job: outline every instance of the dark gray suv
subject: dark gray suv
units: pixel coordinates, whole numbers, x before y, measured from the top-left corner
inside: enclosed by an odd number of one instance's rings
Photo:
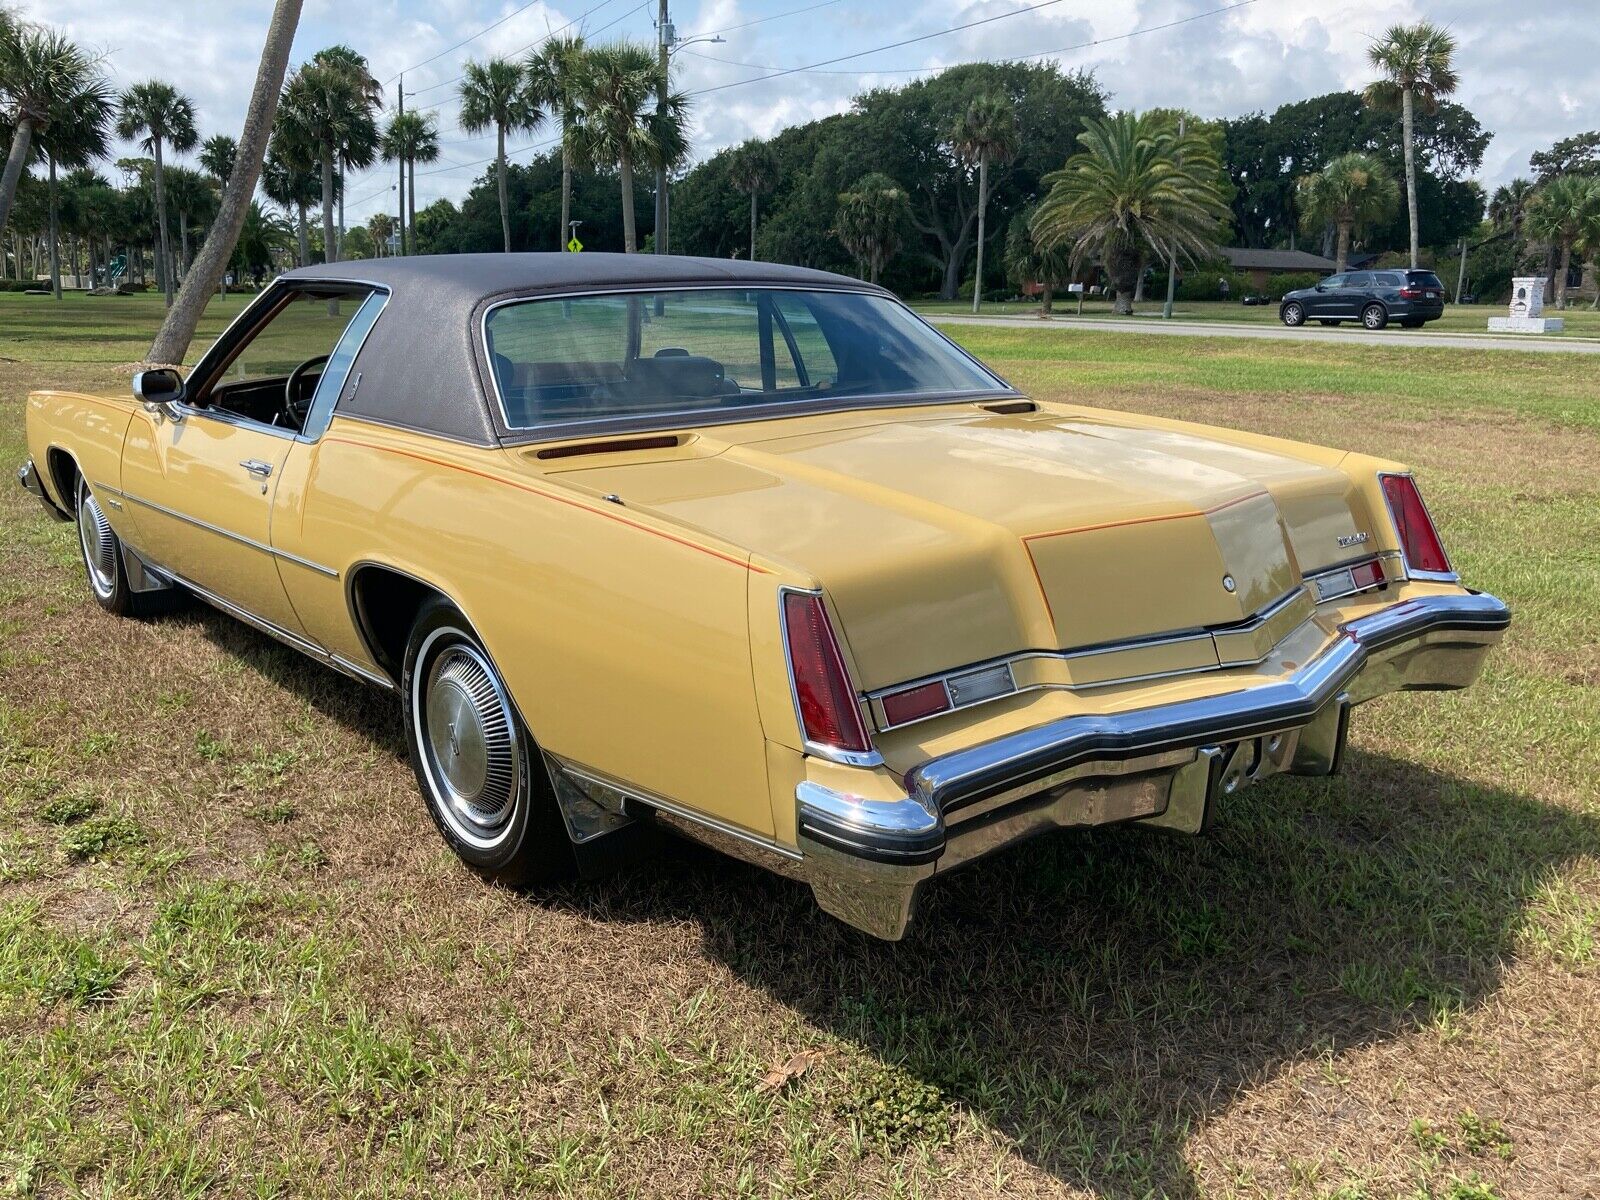
[[[1407,328],[1415,328],[1444,315],[1444,287],[1434,271],[1394,269],[1346,272],[1325,278],[1314,288],[1291,291],[1280,302],[1280,319],[1291,328],[1315,319],[1325,325],[1337,325],[1344,321],[1359,321],[1368,329],[1381,330],[1392,320]]]

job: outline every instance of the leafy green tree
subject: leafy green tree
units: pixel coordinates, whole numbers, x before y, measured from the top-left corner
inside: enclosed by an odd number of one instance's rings
[[[1140,264],[1146,255],[1166,261],[1207,259],[1214,256],[1217,238],[1230,214],[1218,185],[1220,166],[1209,139],[1197,133],[1180,136],[1163,115],[1123,113],[1101,120],[1090,120],[1078,140],[1084,149],[1043,181],[1050,190],[1030,222],[1034,238],[1041,250],[1054,250],[1070,245],[1074,269],[1095,256],[1103,263],[1116,290],[1115,312],[1130,315]]]
[[[251,200],[237,238],[231,261],[241,278],[258,271],[270,271],[274,252],[287,251],[294,245],[295,234],[282,218],[265,210],[259,203]]]
[[[743,144],[735,151],[730,164],[730,178],[734,188],[749,198],[749,260],[757,260],[757,231],[758,197],[771,191],[777,183],[779,167],[778,157],[766,143],[758,139],[753,139]]]
[[[310,62],[320,69],[336,72],[346,79],[364,106],[368,119],[353,125],[338,149],[338,179],[337,258],[341,257],[345,230],[344,207],[345,190],[344,181],[351,169],[361,170],[371,166],[376,156],[378,141],[376,114],[382,105],[383,93],[382,86],[372,74],[367,59],[347,45],[338,44],[316,51]]]
[[[476,134],[493,126],[497,142],[495,161],[500,204],[504,252],[512,250],[510,212],[506,178],[506,139],[508,132],[531,131],[544,120],[544,112],[530,94],[522,68],[518,63],[505,59],[491,58],[486,63],[468,62],[459,88],[461,103],[460,124],[468,134]]]
[[[585,66],[585,41],[580,35],[550,37],[526,59],[525,68],[530,98],[535,105],[550,114],[560,125],[562,167],[560,222],[556,248],[564,247],[569,237],[574,159],[578,127],[581,116],[582,88]]]
[[[1600,243],[1600,177],[1577,175],[1558,175],[1540,185],[1527,214],[1526,223],[1531,234],[1549,240],[1559,251],[1559,263],[1556,276],[1555,300],[1558,308],[1566,309],[1568,279],[1574,248],[1581,245],[1592,246]]]
[[[909,207],[906,192],[895,181],[880,173],[871,173],[859,180],[850,191],[840,194],[835,219],[835,231],[839,239],[865,269],[871,282],[878,284],[885,263],[900,249],[909,219]]]
[[[38,130],[37,147],[47,163],[47,188],[49,212],[49,246],[52,293],[56,299],[61,299],[60,259],[61,215],[59,211],[58,167],[81,168],[108,152],[107,136],[114,110],[111,87],[103,75],[92,73],[79,79],[76,90],[56,95],[47,119]]]
[[[1514,272],[1523,252],[1524,225],[1536,192],[1536,184],[1524,178],[1518,178],[1497,188],[1488,205],[1488,216],[1495,230],[1509,236],[1512,252],[1512,268]]]
[[[165,188],[164,152],[168,148],[180,152],[192,149],[197,141],[194,106],[191,100],[162,80],[149,80],[132,86],[121,95],[117,133],[125,139],[142,138],[141,146],[152,155],[154,166],[154,186],[161,258],[161,280],[167,306],[172,306],[176,287],[175,265],[172,259]]]
[[[1395,24],[1369,48],[1368,61],[1384,76],[1369,86],[1365,96],[1374,106],[1392,109],[1397,107],[1401,110],[1410,244],[1410,267],[1419,266],[1419,232],[1417,180],[1415,157],[1415,114],[1418,106],[1432,112],[1441,98],[1454,92],[1460,82],[1452,64],[1457,42],[1445,29],[1425,21],[1408,26]]]
[[[983,260],[986,235],[986,213],[989,196],[989,170],[991,163],[1008,163],[1016,154],[1019,134],[1015,111],[1008,98],[992,93],[973,98],[950,132],[950,141],[958,156],[964,161],[977,164],[979,170],[975,277],[973,312],[979,312],[983,285]]]
[[[206,175],[181,166],[171,166],[166,171],[166,187],[169,204],[176,213],[179,236],[179,252],[176,265],[179,278],[186,276],[190,261],[190,232],[195,222],[208,225],[216,210],[217,198]]]
[[[1016,215],[1008,225],[1003,262],[1010,284],[1020,291],[1032,283],[1041,287],[1041,309],[1045,314],[1052,311],[1055,292],[1072,281],[1073,272],[1070,249],[1065,243],[1046,249],[1040,248],[1031,233],[1031,221],[1036,209],[1028,208]]]
[[[1541,181],[1562,174],[1600,174],[1600,129],[1572,136],[1558,141],[1548,150],[1534,153],[1530,159],[1530,166]]]
[[[1380,161],[1369,154],[1349,153],[1333,160],[1320,172],[1302,177],[1299,182],[1298,195],[1302,226],[1307,232],[1317,232],[1331,224],[1336,230],[1335,270],[1343,272],[1347,265],[1353,235],[1359,230],[1389,220],[1399,203],[1399,188]]]
[[[621,192],[625,253],[635,253],[638,248],[634,194],[634,171],[637,164],[669,163],[684,153],[684,122],[689,105],[682,92],[669,93],[663,112],[657,113],[656,96],[662,77],[655,52],[640,44],[622,41],[590,48],[585,57],[578,142],[586,162],[617,169]]]
[[[261,175],[262,190],[273,203],[296,214],[297,254],[298,265],[308,265],[310,261],[310,246],[307,213],[309,206],[316,202],[319,185],[317,173],[292,152],[286,152],[276,139],[266,156]]]
[[[238,145],[236,139],[226,134],[218,134],[203,140],[198,157],[202,168],[220,187],[224,186],[233,172],[238,157]]]
[[[386,253],[388,240],[395,232],[395,219],[385,212],[380,212],[372,215],[368,220],[366,228],[372,241],[376,257],[383,257]]]
[[[93,92],[104,83],[99,60],[82,50],[61,33],[8,18],[0,28],[0,120],[11,129],[8,154],[0,183],[0,231],[5,228],[24,170],[37,151],[34,140],[44,134],[52,121],[69,111],[73,97]]]

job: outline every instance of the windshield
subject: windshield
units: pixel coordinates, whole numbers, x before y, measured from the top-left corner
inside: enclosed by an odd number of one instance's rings
[[[702,289],[521,301],[493,308],[485,320],[487,346],[508,428],[523,429],[574,422],[712,414],[735,421],[747,410],[796,402],[992,393],[1011,389],[894,300],[863,293],[769,289]]]

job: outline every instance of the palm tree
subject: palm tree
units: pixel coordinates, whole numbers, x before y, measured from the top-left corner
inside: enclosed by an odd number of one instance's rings
[[[380,146],[383,161],[398,161],[402,187],[400,233],[400,254],[408,253],[408,224],[414,239],[415,195],[415,166],[418,161],[429,163],[436,161],[440,154],[436,113],[412,112],[396,114],[385,131]]]
[[[306,210],[316,199],[319,186],[316,171],[308,166],[291,150],[275,143],[267,153],[261,174],[262,187],[269,200],[283,208],[295,211],[298,249],[297,262],[301,267],[310,263],[310,249]]]
[[[215,182],[219,188],[225,185],[232,173],[237,158],[238,148],[236,140],[230,136],[218,133],[202,142],[198,157],[202,168]]]
[[[372,74],[367,59],[349,46],[337,44],[318,51],[312,56],[311,63],[317,67],[341,73],[352,86],[371,117],[382,107],[383,87]],[[376,155],[378,139],[375,120],[370,120],[350,129],[347,139],[339,146],[338,215],[337,246],[341,255],[345,228],[344,211],[345,190],[344,181],[350,169],[364,169],[371,165]]]
[[[532,102],[558,119],[561,127],[562,159],[561,223],[557,241],[558,249],[565,245],[570,227],[571,196],[574,159],[574,140],[580,115],[581,91],[585,57],[585,43],[581,36],[550,38],[526,60],[525,67],[528,89]]]
[[[507,182],[506,137],[510,131],[532,131],[544,118],[544,112],[529,91],[521,65],[506,59],[492,58],[485,63],[467,62],[459,89],[461,103],[460,124],[468,134],[477,134],[493,126],[497,137],[496,171],[504,250],[509,253],[511,249],[510,215]]]
[[[1034,210],[1029,209],[1013,218],[1008,227],[1004,255],[1004,266],[1014,286],[1020,291],[1032,283],[1041,287],[1041,312],[1047,314],[1053,311],[1053,298],[1057,289],[1071,282],[1072,266],[1070,253],[1062,246],[1042,251],[1033,238],[1030,226]]]
[[[175,292],[175,274],[172,261],[165,191],[164,166],[164,148],[181,152],[192,149],[197,141],[194,106],[191,100],[163,81],[150,80],[131,86],[121,97],[117,133],[126,140],[143,136],[142,147],[152,154],[154,162],[154,186],[162,265],[162,283],[167,307],[172,305]]]
[[[1410,245],[1410,267],[1419,267],[1419,221],[1417,207],[1414,122],[1418,103],[1426,113],[1436,110],[1439,99],[1454,92],[1459,81],[1451,62],[1457,45],[1452,34],[1425,20],[1414,25],[1394,25],[1367,51],[1370,64],[1383,73],[1383,78],[1367,86],[1366,101],[1376,107],[1401,109]]]
[[[1040,182],[1050,190],[1032,219],[1031,232],[1041,252],[1070,245],[1073,270],[1095,255],[1102,260],[1116,290],[1115,312],[1129,316],[1141,258],[1146,255],[1170,261],[1181,255],[1195,261],[1213,255],[1217,238],[1231,214],[1219,188],[1220,164],[1210,140],[1194,131],[1181,136],[1164,114],[1124,112],[1109,118],[1088,121],[1077,141],[1085,148]]]
[[[1330,224],[1335,227],[1337,235],[1335,270],[1340,273],[1346,269],[1353,234],[1359,229],[1390,220],[1399,201],[1399,188],[1381,162],[1370,155],[1354,152],[1335,158],[1319,173],[1303,177],[1298,182],[1298,199],[1302,228],[1309,233],[1321,231]]]
[[[47,119],[38,129],[37,146],[47,162],[50,268],[53,296],[61,298],[60,265],[60,218],[57,173],[59,165],[71,168],[86,166],[93,159],[103,157],[108,151],[107,135],[114,109],[111,88],[104,76],[95,71],[79,79],[76,90],[56,95]]]
[[[175,275],[181,280],[187,277],[190,257],[189,235],[192,219],[207,224],[215,212],[216,196],[205,174],[179,166],[174,166],[167,169],[166,187],[169,203],[178,216],[179,246]]]
[[[1017,152],[1019,133],[1014,105],[1003,95],[984,95],[973,99],[950,133],[950,142],[959,157],[979,166],[979,193],[976,267],[973,303],[973,313],[979,312],[983,286],[983,265],[989,165],[1011,161]]]
[[[907,193],[894,180],[883,174],[874,172],[862,177],[850,191],[839,195],[835,219],[834,233],[855,258],[865,266],[872,283],[877,284],[884,265],[900,247],[910,213]]]
[[[1563,310],[1567,304],[1567,284],[1574,247],[1581,245],[1593,245],[1600,241],[1600,177],[1564,174],[1550,179],[1540,186],[1527,214],[1528,231],[1559,247],[1559,264],[1556,276],[1556,307]]]
[[[298,69],[285,88],[278,114],[290,160],[304,161],[305,152],[314,148],[314,156],[321,169],[321,200],[325,261],[338,261],[338,246],[335,236],[335,205],[339,190],[335,176],[339,165],[354,148],[367,147],[368,160],[376,141],[375,121],[361,81],[339,61],[320,63],[313,60]]]
[[[1497,188],[1489,203],[1488,210],[1489,219],[1496,229],[1508,233],[1511,239],[1513,267],[1514,272],[1523,254],[1523,229],[1529,208],[1536,193],[1536,185],[1525,178],[1518,178]]]
[[[377,256],[383,257],[387,249],[388,238],[395,233],[395,220],[385,212],[380,212],[371,216],[368,221],[366,227],[374,243]]]
[[[276,0],[266,35],[240,139],[238,154],[221,197],[218,214],[174,306],[168,313],[147,357],[155,363],[182,361],[211,293],[219,284],[255,208],[253,197],[268,147],[293,39],[303,0]]]
[[[60,114],[72,96],[78,95],[101,77],[98,58],[90,56],[57,31],[21,23],[9,18],[0,27],[0,124],[11,127],[10,149],[0,179],[0,230],[6,226],[22,175],[35,150],[32,143],[56,114]]]
[[[578,140],[585,160],[618,169],[622,195],[625,252],[638,251],[633,185],[635,163],[669,162],[684,153],[683,124],[688,105],[683,93],[670,93],[659,115],[655,99],[662,77],[656,54],[647,47],[627,40],[592,48],[586,56]]]
[[[736,149],[730,157],[729,175],[734,188],[750,198],[750,232],[749,255],[751,262],[757,258],[757,220],[759,195],[771,191],[776,183],[780,167],[776,153],[766,142],[753,139]]]

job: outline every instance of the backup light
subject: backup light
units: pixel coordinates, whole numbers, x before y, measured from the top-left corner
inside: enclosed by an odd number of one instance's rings
[[[784,625],[794,695],[805,739],[816,745],[837,750],[864,754],[871,751],[870,741],[836,639],[820,596],[811,593],[785,592],[783,605]]]
[[[1380,477],[1387,503],[1408,568],[1415,571],[1449,574],[1451,569],[1437,532],[1423,502],[1413,476],[1387,474]]]

